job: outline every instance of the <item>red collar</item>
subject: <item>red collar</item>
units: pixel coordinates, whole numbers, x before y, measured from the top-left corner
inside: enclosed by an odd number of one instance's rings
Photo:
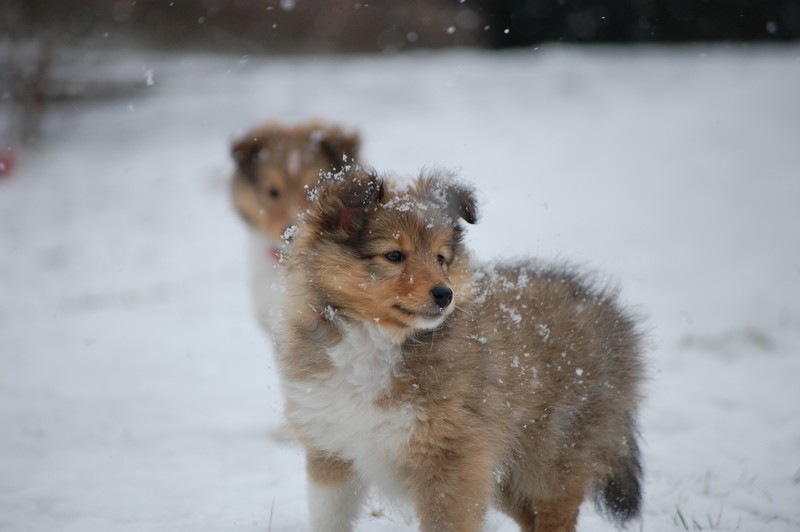
[[[281,252],[278,248],[274,247],[269,247],[267,250],[267,255],[276,262],[276,263],[281,264]]]

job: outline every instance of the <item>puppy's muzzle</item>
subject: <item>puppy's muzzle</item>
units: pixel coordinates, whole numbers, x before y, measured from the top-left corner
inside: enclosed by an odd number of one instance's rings
[[[437,285],[431,289],[430,293],[433,299],[435,304],[441,309],[446,308],[452,302],[453,294],[452,290],[448,287],[441,285]]]

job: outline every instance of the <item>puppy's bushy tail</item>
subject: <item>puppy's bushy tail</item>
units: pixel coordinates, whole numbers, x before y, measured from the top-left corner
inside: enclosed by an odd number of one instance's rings
[[[610,474],[599,480],[595,488],[595,502],[612,519],[620,526],[640,517],[642,501],[642,480],[643,472],[634,420],[630,419],[628,423],[628,430],[624,437],[623,451],[612,464]]]

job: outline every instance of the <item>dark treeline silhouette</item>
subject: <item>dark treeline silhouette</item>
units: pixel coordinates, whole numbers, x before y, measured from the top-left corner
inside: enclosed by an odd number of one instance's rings
[[[493,45],[498,46],[521,46],[550,41],[603,42],[653,42],[783,40],[790,40],[800,38],[800,0],[522,0],[483,0],[481,11],[498,26],[508,29],[507,33],[493,32]]]
[[[21,39],[46,34],[61,42],[77,42],[107,46],[132,43],[157,48],[195,48],[246,53],[326,51],[330,52],[385,51],[452,46],[511,47],[554,41],[577,42],[686,42],[715,40],[736,41],[782,41],[800,38],[800,0],[360,0],[4,0],[0,15],[0,37]]]

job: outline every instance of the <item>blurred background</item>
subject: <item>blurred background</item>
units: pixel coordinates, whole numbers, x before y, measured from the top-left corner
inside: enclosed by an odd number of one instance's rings
[[[75,58],[58,55],[67,46],[101,50],[134,47],[138,49],[211,51],[235,54],[362,53],[390,54],[410,50],[452,47],[506,48],[531,46],[546,42],[605,43],[786,42],[800,38],[800,2],[792,0],[378,0],[374,2],[348,0],[3,0],[0,20],[0,117],[5,123],[0,133],[0,142],[7,152],[15,145],[29,143],[37,138],[46,102],[70,98],[96,98],[123,94],[142,86],[142,80],[94,73],[84,65],[76,69]],[[10,154],[0,161],[0,172],[9,172]]]

